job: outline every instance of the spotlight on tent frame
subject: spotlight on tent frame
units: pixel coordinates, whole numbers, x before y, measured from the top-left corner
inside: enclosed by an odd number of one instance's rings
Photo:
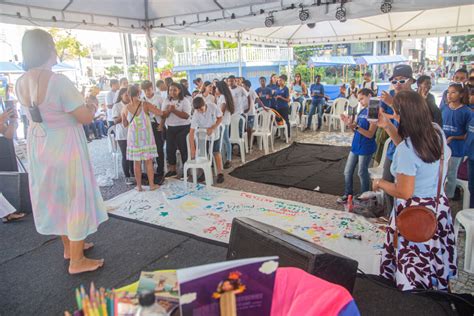
[[[315,28],[316,24],[317,23],[307,23],[307,27],[311,29]]]
[[[393,1],[391,0],[384,0],[382,3],[380,8],[381,12],[386,14],[387,13],[391,12],[392,8],[392,5]]]
[[[266,27],[272,27],[274,23],[274,18],[272,13],[270,13],[266,18],[264,23]]]
[[[310,16],[309,11],[308,9],[304,9],[302,6],[301,9],[299,13],[299,19],[303,22],[307,20],[308,20],[309,16]]]
[[[345,22],[347,21],[346,16],[346,10],[345,8],[341,6],[342,7],[337,8],[335,17],[336,17],[337,20],[341,22]]]

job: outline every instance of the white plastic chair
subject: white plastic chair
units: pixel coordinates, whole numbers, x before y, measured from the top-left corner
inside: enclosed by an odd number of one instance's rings
[[[465,250],[464,265],[464,270],[469,273],[474,273],[474,250],[473,252],[474,244],[474,209],[465,209],[458,212],[455,219],[454,228],[455,237],[457,238],[459,232],[460,224],[464,227],[466,234]]]
[[[349,103],[347,99],[343,98],[339,98],[334,101],[332,108],[331,106],[331,113],[328,118],[329,118],[329,132],[331,131],[331,127],[332,127],[337,130],[337,123],[339,122],[341,128],[341,132],[344,132],[345,128],[344,124],[341,120],[340,115],[343,114],[348,104]]]
[[[301,106],[302,105],[298,102],[292,102],[290,108],[290,118],[289,116],[290,129],[294,127],[295,128],[296,136],[297,136],[298,125],[299,121],[299,110]]]
[[[330,110],[329,113],[323,113],[322,122],[323,125],[329,125],[329,117],[334,113],[334,109],[333,104],[334,106],[334,100],[327,100],[326,103]]]
[[[208,137],[206,129],[197,129],[195,132],[195,140],[190,140],[189,133],[186,139],[187,140],[188,156],[188,160],[184,164],[183,171],[183,175],[185,183],[187,182],[187,178],[188,170],[192,168],[193,183],[197,185],[197,169],[202,169],[204,173],[206,185],[209,186],[213,185],[212,164],[212,147],[214,140],[214,134]],[[190,142],[191,141],[195,141],[196,150],[195,159],[191,159]]]
[[[376,166],[368,169],[369,173],[371,179],[381,179],[383,176],[383,171],[384,163],[386,159],[386,156],[388,147],[391,140],[389,137],[385,142],[383,148],[381,159],[379,164]]]
[[[456,185],[462,188],[463,192],[463,209],[465,209],[469,208],[470,198],[470,193],[468,185],[468,181],[457,179],[456,181]]]
[[[115,138],[115,125],[108,128],[107,132],[108,144],[109,151],[112,155],[113,160],[114,164],[114,179],[118,179],[119,177],[119,166],[120,162],[119,162],[121,155],[120,151],[118,147],[118,144]]]
[[[242,163],[245,163],[245,153],[248,153],[248,135],[245,129],[245,118],[238,114],[231,116],[230,133],[230,144],[236,144],[239,146],[241,157]],[[241,131],[242,137],[240,137],[239,130],[239,124],[241,124]]]
[[[285,142],[288,143],[289,143],[288,130],[288,124],[287,126],[286,121],[283,120],[283,124],[279,125],[275,119],[275,133],[281,138],[285,137]]]
[[[258,137],[259,149],[262,149],[262,143],[265,155],[269,153],[269,141],[273,152],[274,151],[273,140],[273,130],[275,122],[275,114],[271,111],[262,111],[257,115],[256,120],[256,129],[251,138],[250,144],[253,144],[254,137]],[[249,147],[252,148],[252,146]]]

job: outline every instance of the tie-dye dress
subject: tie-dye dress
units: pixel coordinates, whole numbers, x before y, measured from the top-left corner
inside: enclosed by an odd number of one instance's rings
[[[51,235],[64,235],[73,241],[80,241],[96,231],[99,225],[108,219],[105,205],[95,178],[89,156],[86,137],[82,126],[71,113],[84,104],[84,98],[65,75],[53,74],[50,79],[44,100],[39,106],[43,122],[37,123],[32,122],[29,112],[25,109],[30,122],[27,141],[30,192],[36,229],[40,234]]]
[[[152,159],[158,156],[157,149],[151,124],[149,115],[143,110],[143,105],[141,104],[138,109],[138,111],[135,116],[132,113],[128,112],[127,118],[129,122],[127,137],[127,160],[134,161],[139,161]]]

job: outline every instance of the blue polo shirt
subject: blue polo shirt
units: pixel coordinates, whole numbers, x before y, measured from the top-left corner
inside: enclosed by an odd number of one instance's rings
[[[469,122],[467,136],[465,142],[465,156],[469,156],[467,157],[471,160],[474,160],[474,111],[471,110],[471,118]]]
[[[278,88],[275,93],[275,97],[278,96],[284,97],[285,98],[289,98],[289,90],[286,86],[282,88]],[[288,107],[288,102],[287,102],[282,99],[275,99],[275,109],[278,109],[276,110],[283,108]]]
[[[275,108],[276,106],[276,101],[274,97],[275,97],[276,90],[279,88],[276,84],[270,84],[266,87],[268,88],[267,92],[267,96],[269,96],[272,98],[268,101],[270,101],[270,107]]]
[[[313,102],[320,102],[325,99],[324,98],[324,97],[317,96],[313,96],[313,93],[319,94],[323,94],[324,96],[324,86],[321,84],[317,84],[315,83],[310,86],[310,93],[312,97]]]
[[[269,107],[271,106],[271,100],[266,98],[267,95],[271,95],[271,90],[267,87],[261,88],[263,87],[260,87],[255,90],[255,91],[264,105],[264,106]]]
[[[376,151],[377,147],[375,138],[375,134],[372,138],[368,138],[359,133],[359,131],[355,130],[351,150],[355,155],[372,155]],[[369,121],[367,120],[368,112],[368,108],[363,108],[360,112],[357,117],[357,124],[358,126],[367,130],[369,129],[370,125]]]
[[[467,105],[463,105],[459,108],[455,110],[451,109],[448,104],[442,110],[443,126],[443,130],[447,138],[451,136],[461,136],[466,134],[468,129],[469,122],[471,119],[471,111]],[[465,140],[453,140],[448,144],[451,149],[453,157],[464,157],[464,148]]]

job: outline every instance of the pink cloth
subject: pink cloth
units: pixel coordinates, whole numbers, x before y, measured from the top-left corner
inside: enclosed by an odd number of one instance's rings
[[[277,271],[274,288],[271,316],[303,316],[322,315],[326,316],[339,315],[342,309],[354,300],[346,289],[338,285],[326,281],[312,275],[298,268],[279,268]]]

